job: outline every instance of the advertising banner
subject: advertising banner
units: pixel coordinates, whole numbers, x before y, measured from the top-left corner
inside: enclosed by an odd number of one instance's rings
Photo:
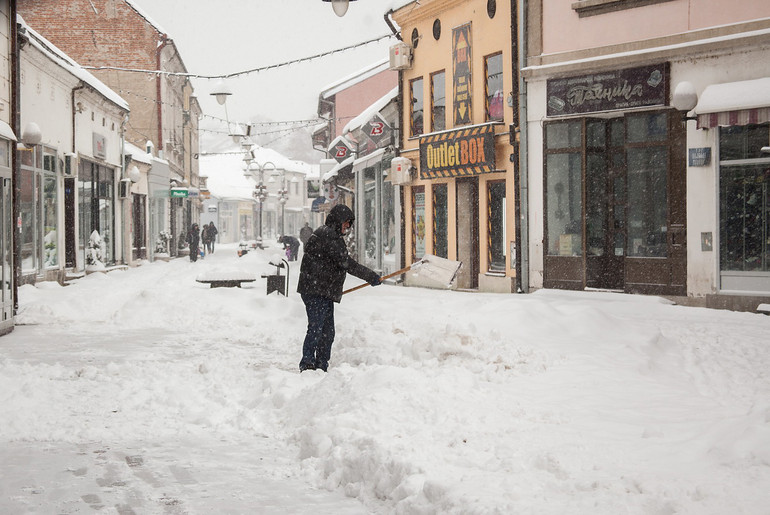
[[[420,143],[420,177],[425,179],[444,177],[471,176],[494,171],[496,167],[494,140],[494,125],[487,124],[454,131],[444,132],[421,138]]]
[[[452,37],[453,49],[453,88],[454,110],[454,126],[466,125],[472,122],[471,111],[471,25],[469,23],[453,29]]]

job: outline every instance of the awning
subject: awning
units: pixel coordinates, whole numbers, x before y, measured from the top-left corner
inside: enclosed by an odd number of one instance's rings
[[[732,126],[764,123],[770,121],[770,77],[760,78],[760,79],[709,85],[704,89],[694,110],[697,116],[697,127],[706,129],[721,126]]]
[[[16,142],[17,138],[14,132],[10,126],[5,121],[0,121],[0,137]]]

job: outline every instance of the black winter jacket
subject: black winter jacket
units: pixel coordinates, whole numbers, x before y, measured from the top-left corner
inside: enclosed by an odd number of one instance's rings
[[[372,270],[358,263],[349,256],[342,232],[342,224],[347,221],[354,221],[353,212],[346,205],[336,205],[330,212],[324,225],[315,230],[305,246],[305,251],[301,264],[300,273],[297,290],[301,294],[318,295],[340,303],[342,295],[343,287],[347,272],[370,283],[379,281],[379,275]]]

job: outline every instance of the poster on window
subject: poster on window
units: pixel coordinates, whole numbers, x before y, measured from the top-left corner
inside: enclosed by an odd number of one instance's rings
[[[423,189],[422,191],[414,191],[413,196],[413,240],[414,256],[415,260],[423,257],[425,253],[426,237],[425,210],[425,193]]]
[[[470,22],[453,29],[452,41],[453,45],[453,87],[454,109],[454,126],[465,125],[471,123],[471,42],[470,40],[471,28]]]

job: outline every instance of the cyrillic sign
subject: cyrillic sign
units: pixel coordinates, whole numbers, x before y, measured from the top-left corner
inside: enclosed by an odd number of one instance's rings
[[[425,179],[444,177],[469,176],[494,171],[496,167],[494,140],[494,124],[471,127],[455,131],[444,132],[420,138],[420,178]]]
[[[657,65],[606,71],[594,74],[547,80],[547,116],[559,116],[626,109],[660,105],[666,105],[669,86],[669,71],[668,62]]]

